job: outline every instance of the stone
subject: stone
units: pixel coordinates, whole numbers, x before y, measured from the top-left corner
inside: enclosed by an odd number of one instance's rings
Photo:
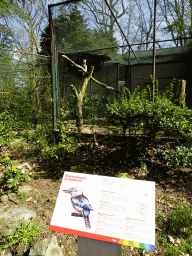
[[[28,243],[26,246],[25,241],[21,241],[23,242],[16,248],[17,252],[17,256],[23,256],[24,253],[28,251],[26,250],[28,250],[30,245]]]
[[[38,242],[33,246],[30,250],[29,256],[38,256],[36,255],[43,256],[63,256],[63,254],[62,250],[58,245],[57,239],[56,236],[52,236],[51,238],[45,239]]]
[[[81,129],[81,133],[86,134],[92,134],[92,131],[88,128],[82,127]]]
[[[9,249],[3,249],[1,253],[1,256],[12,256],[12,254]]]
[[[27,193],[33,190],[32,189],[31,187],[27,185],[24,185],[20,187],[18,191],[20,193]]]
[[[173,245],[175,242],[175,241],[173,237],[169,235],[168,234],[169,243],[170,241]]]
[[[7,195],[3,195],[3,197],[2,195],[0,199],[1,201],[2,202],[7,202],[8,200],[8,196]]]
[[[15,166],[17,169],[22,169],[21,172],[27,174],[32,170],[32,168],[28,163],[25,163]]]
[[[12,207],[5,207],[2,209],[0,209],[0,238],[14,234],[19,227],[20,227],[22,222],[24,222],[27,226],[32,218],[36,218],[36,213],[33,211],[24,207],[10,206]]]

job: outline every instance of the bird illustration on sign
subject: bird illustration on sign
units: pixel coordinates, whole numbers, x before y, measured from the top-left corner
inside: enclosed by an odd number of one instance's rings
[[[90,229],[91,227],[89,217],[91,209],[93,212],[93,209],[89,202],[88,198],[85,196],[84,196],[82,191],[75,187],[72,187],[67,190],[61,190],[65,193],[69,193],[71,196],[71,201],[73,208],[77,211],[70,214],[72,215],[70,216],[83,217],[84,219],[86,229]]]

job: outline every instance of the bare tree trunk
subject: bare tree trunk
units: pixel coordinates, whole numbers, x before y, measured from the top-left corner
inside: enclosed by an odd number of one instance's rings
[[[177,96],[179,106],[183,108],[185,107],[185,99],[186,93],[185,95],[186,85],[186,80],[179,79],[181,80],[178,81],[177,89],[177,93],[176,98]]]
[[[93,65],[91,68],[90,74],[88,71],[85,75],[84,80],[81,88],[79,92],[77,90],[75,86],[73,85],[71,85],[72,88],[75,94],[76,102],[76,126],[78,129],[78,131],[82,131],[81,130],[83,123],[83,115],[82,110],[83,100],[88,83],[92,76],[94,69]]]
[[[76,99],[76,126],[78,129],[78,131],[81,131],[81,127],[83,126],[83,120],[82,105],[82,101],[78,99],[78,96]]]
[[[71,84],[72,85],[70,85],[74,92],[76,100],[76,126],[80,132],[83,124],[83,117],[82,110],[83,100],[88,83],[91,78],[95,83],[96,83],[105,88],[111,90],[121,93],[121,92],[116,89],[113,88],[108,86],[105,84],[98,81],[94,78],[92,76],[94,70],[94,66],[91,66],[91,69],[89,73],[87,70],[87,66],[81,66],[72,61],[70,58],[65,55],[61,55],[65,58],[78,68],[79,68],[84,72],[84,76],[83,83],[81,88],[78,92],[75,86]]]

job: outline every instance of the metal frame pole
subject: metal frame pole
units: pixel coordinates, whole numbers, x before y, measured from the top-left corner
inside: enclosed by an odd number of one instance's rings
[[[154,25],[153,40],[153,69],[152,73],[153,81],[153,103],[155,99],[155,92],[156,76],[156,72],[155,68],[156,64],[155,62],[156,52],[155,50],[156,46],[156,20],[157,6],[157,2],[158,1],[154,0]]]
[[[52,87],[52,97],[53,103],[52,107],[53,107],[52,111],[53,125],[53,129],[57,128],[56,127],[56,89],[55,72],[55,53],[54,49],[53,34],[54,36],[53,29],[53,23],[52,16],[51,5],[48,5],[49,23],[50,34],[51,42],[51,69]]]

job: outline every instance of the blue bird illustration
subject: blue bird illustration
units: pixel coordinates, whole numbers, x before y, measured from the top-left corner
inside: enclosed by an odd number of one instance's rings
[[[71,195],[71,201],[73,208],[77,211],[71,214],[73,216],[79,216],[84,217],[85,225],[87,229],[90,229],[91,227],[89,217],[90,211],[93,210],[93,209],[89,202],[88,198],[84,196],[82,191],[74,187],[73,187],[66,190],[61,190],[65,193],[70,193]]]

